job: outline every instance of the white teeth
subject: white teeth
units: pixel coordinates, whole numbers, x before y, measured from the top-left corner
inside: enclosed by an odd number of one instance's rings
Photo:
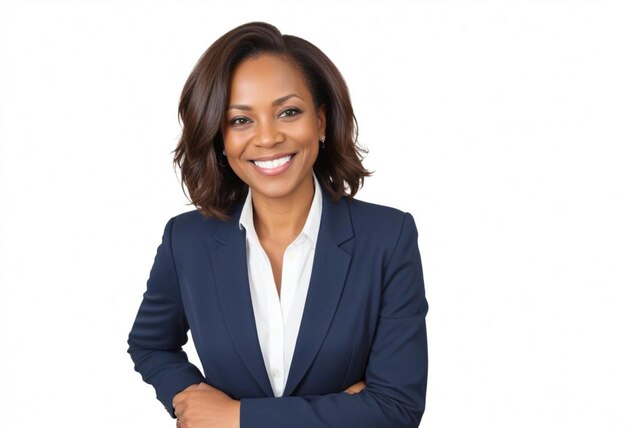
[[[289,155],[284,157],[276,159],[269,161],[254,161],[255,165],[256,165],[261,168],[268,169],[273,169],[281,166],[285,164],[290,160],[291,156],[292,155]]]

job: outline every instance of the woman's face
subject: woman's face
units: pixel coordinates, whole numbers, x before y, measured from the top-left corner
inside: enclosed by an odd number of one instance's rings
[[[228,105],[222,130],[226,155],[231,168],[249,186],[253,194],[269,198],[280,198],[296,196],[313,184],[311,177],[313,165],[318,155],[319,141],[325,134],[325,111],[322,105],[316,112],[312,96],[299,69],[283,58],[273,55],[263,54],[257,57],[246,59],[237,66],[231,76]]]

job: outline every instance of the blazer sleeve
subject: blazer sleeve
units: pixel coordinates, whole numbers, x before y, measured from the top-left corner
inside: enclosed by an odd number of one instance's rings
[[[189,326],[183,309],[177,275],[171,248],[171,235],[174,218],[171,218],[166,224],[161,243],[158,247],[145,292],[133,325],[128,337],[128,352],[134,364],[135,370],[141,374],[143,380],[155,388],[157,398],[164,406],[171,416],[175,418],[172,402],[173,396],[192,384],[206,382],[205,378],[197,367],[189,362],[187,356],[182,347],[188,340],[187,333]]]
[[[417,231],[414,220],[410,213],[404,213],[402,225],[395,247],[385,269],[382,300],[377,327],[365,373],[366,388],[356,395],[342,392],[317,396],[301,396],[269,398],[250,398],[241,400],[240,417],[241,428],[280,427],[364,427],[388,428],[418,427],[424,411],[427,379],[427,344],[425,319],[428,309],[425,293],[421,261],[417,243]]]

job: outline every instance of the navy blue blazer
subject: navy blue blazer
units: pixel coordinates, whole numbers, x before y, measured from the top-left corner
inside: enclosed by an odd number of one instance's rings
[[[245,230],[240,230],[238,222],[243,202],[234,205],[229,222],[205,217],[196,210],[177,215],[167,222],[137,315],[128,337],[128,352],[143,380],[155,388],[157,397],[173,418],[172,398],[190,384],[205,382],[241,401],[240,420],[241,428],[320,427],[418,427],[424,410],[427,376],[427,347],[425,317],[428,311],[415,223],[412,215],[390,207],[344,198],[332,202],[324,190],[322,214],[310,283],[298,337],[283,397],[274,397],[258,340],[247,274]],[[182,347],[187,341],[190,330],[204,373],[189,361]],[[362,379],[368,384],[359,394],[349,394],[342,391]]]

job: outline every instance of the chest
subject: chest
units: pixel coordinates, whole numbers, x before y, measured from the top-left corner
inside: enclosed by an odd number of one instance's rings
[[[310,271],[304,292],[295,293],[290,313],[302,313],[301,323],[293,322],[291,314],[285,320],[287,326],[293,324],[294,355],[285,389],[285,394],[314,394],[342,390],[362,378],[369,350],[375,330],[380,300],[382,266],[381,257],[368,247],[366,252],[353,248],[350,254],[334,245],[318,241],[310,258],[306,252],[293,252],[290,260],[290,248],[283,249],[281,306],[288,302],[286,280],[290,266],[300,269],[308,264],[297,262],[297,258],[310,259]],[[264,266],[260,261],[265,257],[266,269],[260,270],[266,274],[271,265],[269,254],[251,252],[247,258],[245,240],[210,254],[189,251],[179,259],[178,272],[184,307],[195,346],[203,366],[205,375],[223,390],[231,392],[233,396],[250,396],[263,393],[268,394],[269,383],[260,344],[264,343],[263,329],[258,329],[255,299],[262,298],[261,288],[255,287],[257,277],[254,266]],[[278,311],[267,311],[271,315]],[[265,390],[259,389],[265,384]]]

